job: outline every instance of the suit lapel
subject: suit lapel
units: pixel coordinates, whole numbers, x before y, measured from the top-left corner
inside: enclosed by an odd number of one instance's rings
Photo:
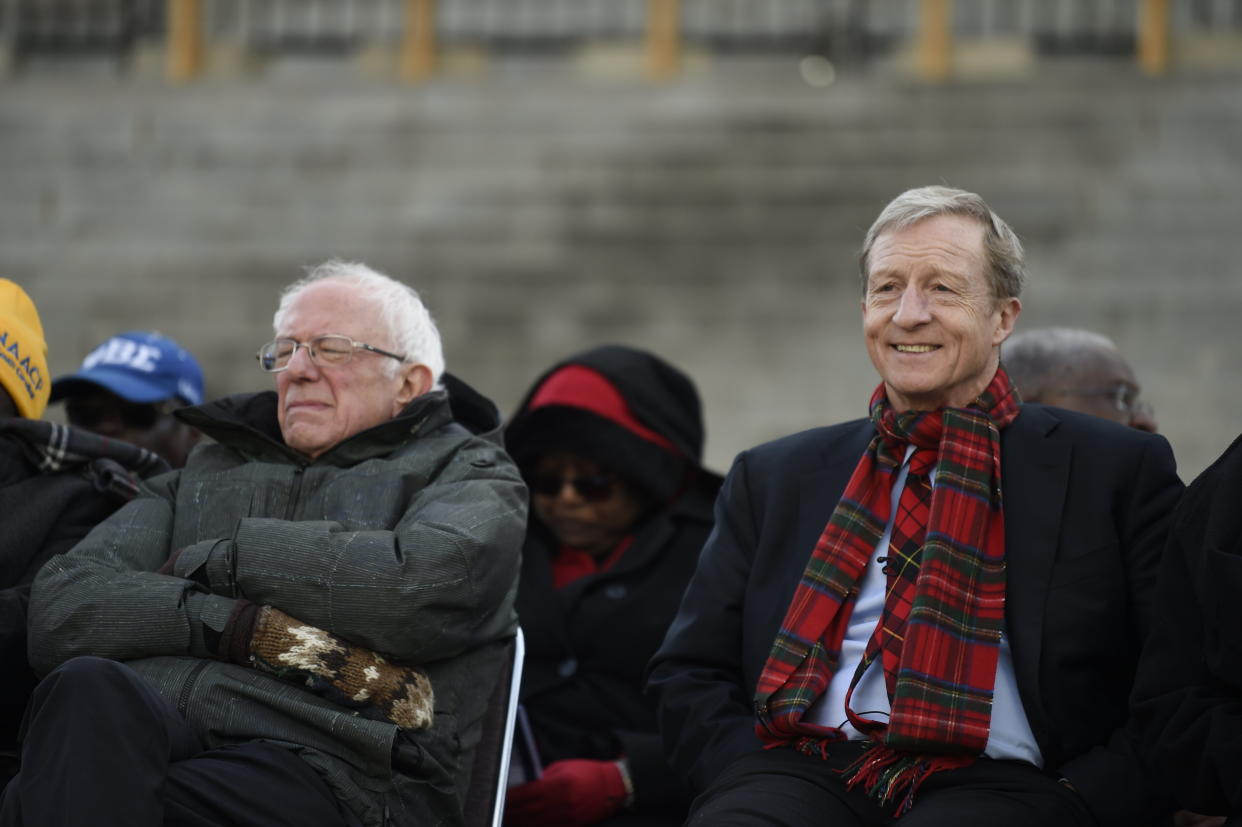
[[[1071,460],[1071,446],[1054,435],[1059,419],[1041,407],[1024,406],[1022,413],[1002,434],[1002,491],[1004,499],[1007,578],[1006,633],[1012,649],[1015,673],[1023,705],[1042,749],[1046,750],[1047,714],[1041,705],[1039,687],[1040,655],[1043,645],[1043,616],[1056,553]],[[868,422],[852,436],[834,445],[837,450],[825,452],[818,469],[798,477],[797,555],[788,558],[790,567],[784,572],[780,605],[787,608],[814,547],[873,433]]]
[[[820,537],[874,433],[870,421],[863,421],[856,432],[833,446],[835,450],[824,452],[822,463],[817,469],[799,478],[799,508],[797,518],[797,533],[794,540],[794,548],[798,551],[796,568],[788,595],[791,601],[793,592]]]
[[[1006,632],[1012,649],[1015,674],[1023,703],[1036,736],[1048,732],[1046,712],[1040,702],[1040,654],[1043,648],[1044,612],[1057,549],[1071,460],[1071,445],[1056,438],[1054,431],[1060,420],[1041,407],[1024,406],[1021,414],[1002,434],[1002,477],[1006,547]]]

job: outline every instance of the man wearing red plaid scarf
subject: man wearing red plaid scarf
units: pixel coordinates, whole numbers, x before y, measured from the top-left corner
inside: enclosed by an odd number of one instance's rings
[[[999,349],[1018,319],[1024,270],[1022,246],[1013,231],[975,194],[941,186],[907,191],[888,205],[867,234],[861,255],[863,328],[868,352],[882,380],[871,397],[867,419],[797,434],[740,454],[717,501],[717,525],[650,676],[670,757],[699,791],[689,824],[844,827],[1000,824],[1022,827],[1156,824],[1170,807],[1141,753],[1126,707],[1138,650],[1153,617],[1152,588],[1169,516],[1182,488],[1164,438],[1042,405],[1023,405],[1000,362]]]

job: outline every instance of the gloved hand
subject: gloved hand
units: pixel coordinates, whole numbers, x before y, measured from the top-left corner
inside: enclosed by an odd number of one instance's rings
[[[580,759],[569,759],[555,762],[545,768],[541,778],[506,791],[505,823],[514,827],[545,827],[549,825],[564,825],[568,827],[580,827],[598,822],[617,812],[626,802],[628,792],[618,762]]]
[[[330,633],[299,621],[271,606],[256,606],[248,601],[239,600],[221,636],[218,657],[273,674],[284,679],[305,684],[311,691],[373,719],[390,721],[405,729],[426,729],[433,720],[434,696],[430,681],[422,670],[390,664],[378,654],[364,647],[353,645]]]

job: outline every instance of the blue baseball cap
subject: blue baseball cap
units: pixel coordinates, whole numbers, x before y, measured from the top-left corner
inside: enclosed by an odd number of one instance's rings
[[[153,403],[175,398],[186,404],[195,405],[203,402],[203,375],[200,366],[191,354],[172,340],[156,332],[131,331],[117,335],[95,348],[85,359],[77,372],[56,378],[52,384],[50,401],[55,402],[88,385],[99,386],[133,403]]]

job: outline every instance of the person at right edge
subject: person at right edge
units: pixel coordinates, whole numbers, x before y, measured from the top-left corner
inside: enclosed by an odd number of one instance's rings
[[[1167,818],[1172,805],[1145,759],[1128,703],[1142,641],[1165,608],[1154,601],[1157,570],[1172,510],[1183,489],[1164,438],[1088,415],[1021,401],[998,356],[1018,318],[1024,270],[1022,243],[977,194],[935,186],[908,191],[886,206],[866,235],[860,256],[862,328],[867,351],[881,379],[866,405],[870,417],[797,434],[741,453],[725,481],[716,507],[716,524],[666,640],[652,662],[649,685],[658,696],[661,729],[673,761],[702,793],[692,805],[692,825],[804,825],[818,827],[1003,825],[1007,827],[1135,827]]]
[[[663,756],[651,701],[643,697],[643,671],[671,622],[711,526],[711,508],[722,479],[700,466],[704,431],[698,394],[690,379],[660,358],[638,349],[612,345],[577,354],[552,367],[536,381],[506,431],[506,447],[520,466],[532,497],[516,607],[528,646],[521,695],[545,769],[542,778],[508,791],[505,823],[527,827],[587,825],[680,825],[690,798]]]
[[[1226,825],[1242,825],[1242,627],[1238,620],[1238,603],[1242,593],[1242,508],[1238,508],[1242,486],[1242,440],[1239,436],[1219,458],[1193,481],[1175,512],[1160,573],[1157,598],[1162,610],[1161,623],[1154,629],[1144,649],[1135,692],[1135,715],[1143,726],[1156,770],[1172,789],[1179,805],[1195,812],[1230,817]],[[1201,819],[1186,824],[1217,824],[1224,819]]]

